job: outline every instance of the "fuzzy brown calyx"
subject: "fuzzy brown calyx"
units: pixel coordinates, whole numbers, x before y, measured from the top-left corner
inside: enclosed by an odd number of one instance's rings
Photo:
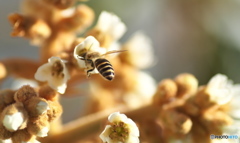
[[[56,90],[52,89],[49,85],[44,85],[42,86],[41,86],[38,92],[39,96],[40,97],[44,98],[44,99],[53,101],[57,100],[58,97],[57,96],[59,95]]]
[[[20,102],[24,102],[28,100],[33,97],[36,97],[37,95],[37,94],[34,89],[30,86],[29,85],[25,85],[23,86],[17,91],[16,92],[14,96],[15,101]]]
[[[0,111],[1,113],[3,109],[7,106],[14,103],[15,102],[14,99],[14,95],[15,91],[7,89],[8,90],[4,90],[0,91]]]

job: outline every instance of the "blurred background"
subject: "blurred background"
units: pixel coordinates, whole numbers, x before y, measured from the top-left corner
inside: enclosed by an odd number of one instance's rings
[[[154,76],[154,78],[158,81],[164,78],[173,77],[182,72],[189,72],[193,74],[199,79],[201,84],[206,83],[211,76],[219,72],[227,75],[236,82],[240,82],[240,76],[237,75],[240,73],[239,59],[240,39],[240,0],[230,0],[226,1],[222,0],[201,0],[196,1],[186,0],[181,0],[177,1],[171,0],[130,0],[132,1],[124,0],[119,1],[107,0],[95,1],[91,0],[85,3],[95,10],[96,17],[104,10],[114,13],[120,17],[127,26],[128,30],[121,40],[123,42],[127,40],[134,32],[141,30],[151,38],[155,49],[156,61],[156,65],[147,70]],[[38,59],[38,48],[30,45],[28,41],[24,39],[15,37],[14,38],[10,37],[11,27],[6,17],[11,13],[20,11],[20,5],[21,1],[1,1],[0,8],[1,29],[0,36],[0,41],[1,45],[0,58],[23,57],[34,59]]]
[[[155,51],[156,60],[156,64],[147,70],[155,78],[157,82],[165,78],[174,78],[178,73],[189,72],[196,76],[199,80],[200,84],[205,84],[214,74],[219,73],[225,74],[236,83],[240,83],[240,63],[239,65],[240,57],[240,0],[190,0],[132,0],[123,0],[119,1],[115,0],[90,0],[84,3],[93,8],[97,18],[101,11],[105,10],[114,13],[119,16],[126,25],[128,29],[126,33],[120,41],[124,42],[135,32],[141,30],[152,39],[152,43]],[[20,11],[20,5],[21,1],[0,1],[0,23],[1,27],[0,34],[0,59],[15,57],[22,57],[38,60],[38,48],[30,45],[28,40],[22,38],[10,37],[11,27],[6,17],[11,13]],[[71,98],[66,102],[72,103]],[[75,105],[79,107],[84,105]]]

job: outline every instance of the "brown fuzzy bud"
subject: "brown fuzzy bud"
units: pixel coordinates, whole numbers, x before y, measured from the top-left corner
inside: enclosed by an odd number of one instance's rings
[[[25,102],[24,107],[25,105],[26,110],[27,110],[30,117],[35,117],[47,112],[48,109],[49,111],[49,106],[47,101],[43,98],[38,97],[34,97]]]
[[[191,74],[188,73],[184,73],[179,75],[175,78],[175,81],[178,87],[177,96],[177,97],[181,97],[186,96],[184,95],[190,96],[196,93],[198,86],[198,80]]]
[[[60,102],[54,101],[56,102],[50,101],[48,101],[48,103],[50,108],[51,109],[47,111],[47,114],[49,118],[49,122],[51,122],[57,118],[59,118],[61,116],[62,112],[62,106],[58,103]]]
[[[38,92],[40,97],[44,98],[44,99],[53,101],[57,100],[57,95],[58,95],[57,91],[53,89],[49,86],[47,85],[42,86],[39,90],[39,92]]]
[[[192,123],[191,119],[187,116],[174,110],[166,110],[161,114],[160,119],[162,120],[163,124],[164,127],[172,131],[173,132],[183,134],[187,134],[190,130],[192,127]]]
[[[2,123],[0,123],[0,139],[2,140],[9,139],[11,136],[12,138],[13,132],[11,132],[4,127]]]
[[[215,102],[211,101],[211,97],[209,96],[212,96],[208,93],[207,88],[206,86],[201,86],[203,87],[200,87],[198,91],[194,97],[193,102],[203,111],[211,108],[212,107],[217,106],[217,104]]]
[[[177,86],[175,82],[173,80],[169,79],[164,79],[166,80],[163,80],[159,83],[157,91],[154,95],[153,98],[153,103],[157,105],[159,105],[163,104],[163,103],[168,101],[172,98],[176,96],[177,90]]]
[[[15,94],[14,97],[15,101],[20,102],[24,102],[28,100],[33,97],[36,97],[37,95],[35,91],[32,87],[28,85],[26,85],[22,86]]]
[[[39,137],[43,137],[47,136],[49,129],[49,125],[48,118],[47,114],[45,114],[38,116],[37,118],[33,118],[31,119],[30,120],[27,125],[27,130],[30,134],[35,135]]]
[[[33,140],[35,140],[35,136],[31,135],[27,130],[28,129],[22,129],[24,130],[20,130],[14,133],[12,137],[13,138],[11,138],[13,143],[18,143],[29,142]]]
[[[14,95],[15,91],[11,90],[4,90],[0,91],[0,112],[2,112],[5,107],[9,105],[14,103],[15,102],[14,99]]]
[[[22,129],[26,127],[27,119],[28,119],[28,115],[22,104],[23,103],[16,103],[8,106],[4,109],[1,115],[1,120],[6,129],[10,131],[15,131],[19,129]]]

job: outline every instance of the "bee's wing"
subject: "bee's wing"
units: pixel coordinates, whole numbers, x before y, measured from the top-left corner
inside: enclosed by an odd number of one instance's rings
[[[106,56],[106,55],[115,53],[124,52],[128,50],[111,50],[113,51],[109,51],[102,55],[102,56]]]

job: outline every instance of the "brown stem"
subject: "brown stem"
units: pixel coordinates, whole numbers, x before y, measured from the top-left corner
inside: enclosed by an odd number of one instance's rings
[[[69,143],[76,142],[80,140],[88,137],[93,134],[98,132],[100,133],[104,128],[102,125],[107,121],[107,117],[112,113],[118,111],[125,113],[127,116],[135,121],[142,119],[144,117],[150,118],[154,118],[157,117],[158,113],[157,114],[158,110],[153,105],[148,105],[135,110],[129,110],[125,107],[120,107],[105,111],[100,112],[83,117],[64,125],[61,132],[54,134],[40,141],[43,143],[51,142],[52,143],[64,143],[68,142]]]
[[[8,59],[0,61],[1,65],[2,63],[3,65],[4,70],[6,70],[6,75],[0,78],[1,79],[3,79],[7,77],[8,75],[12,75],[18,77],[29,79],[34,79],[34,75],[39,66],[39,63],[35,61],[27,59],[17,58],[13,59]]]

